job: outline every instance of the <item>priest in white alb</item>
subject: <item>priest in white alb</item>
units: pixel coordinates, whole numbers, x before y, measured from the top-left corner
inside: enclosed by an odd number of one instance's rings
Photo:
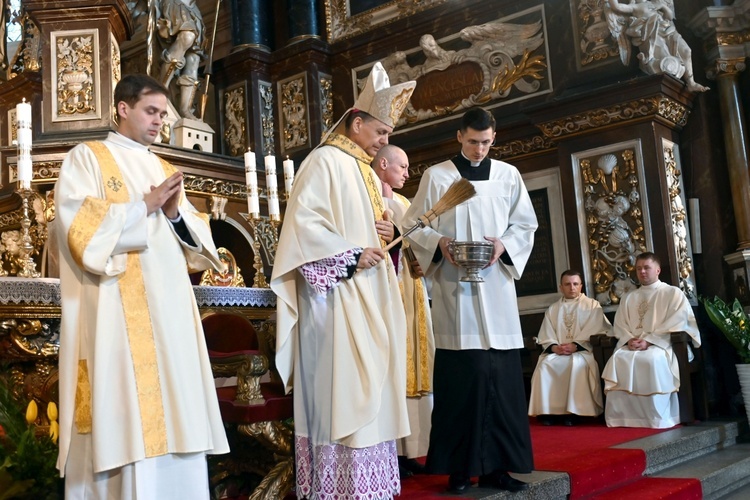
[[[117,85],[114,92],[119,128],[102,141],[83,143],[72,149],[63,162],[55,190],[60,257],[61,319],[59,366],[60,418],[59,470],[65,477],[65,498],[69,500],[125,498],[185,498],[209,500],[209,487],[206,455],[229,452],[200,318],[187,269],[224,269],[212,240],[208,216],[197,212],[186,198],[180,172],[148,148],[158,138],[167,107],[169,90],[147,75],[127,75]]]
[[[679,424],[679,406],[677,394],[680,389],[679,365],[671,345],[671,333],[684,331],[690,336],[693,346],[700,347],[701,339],[692,308],[683,292],[678,288],[662,282],[658,279],[661,270],[659,258],[650,251],[639,255],[636,260],[636,273],[641,286],[623,297],[615,316],[614,334],[618,339],[618,348],[605,366],[602,376],[605,382],[606,407],[604,416],[609,427],[632,427],[668,428]]]
[[[611,325],[598,302],[582,293],[582,277],[579,271],[567,270],[562,273],[560,280],[560,291],[564,295],[547,309],[536,341],[543,349],[532,377],[530,401],[528,415],[539,416],[545,424],[551,423],[550,415],[562,416],[565,425],[572,425],[574,416],[599,416],[603,410],[603,401],[599,369],[593,355],[590,339],[592,335],[610,333]]]
[[[432,391],[432,381],[435,350],[432,321],[427,288],[421,268],[411,252],[408,243],[404,243],[398,258],[398,277],[407,320],[406,353],[406,384],[407,408],[411,434],[397,441],[400,469],[402,477],[425,472],[424,467],[415,459],[426,456],[428,450],[433,402]],[[393,221],[402,233],[409,229],[402,226],[403,218],[410,204],[407,198],[392,190],[403,188],[405,182],[409,177],[409,162],[406,153],[397,146],[389,144],[379,150],[373,161],[372,166],[382,185],[384,201],[393,214]]]
[[[294,388],[294,406],[297,496],[319,500],[341,498],[359,499],[390,498],[401,492],[395,441],[409,434],[406,406],[405,348],[406,324],[394,263],[384,249],[395,233],[382,197],[380,182],[370,166],[373,157],[387,142],[416,85],[415,81],[391,86],[383,66],[376,62],[356,102],[300,166],[287,204],[270,286],[277,295],[277,338],[276,365],[288,390]]]

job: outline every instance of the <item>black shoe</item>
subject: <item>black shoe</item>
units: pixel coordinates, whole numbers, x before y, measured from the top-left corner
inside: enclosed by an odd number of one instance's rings
[[[398,461],[400,469],[403,469],[409,472],[409,475],[422,474],[426,474],[427,472],[425,466],[415,459],[409,459],[402,456],[398,456]]]
[[[466,492],[472,485],[470,476],[462,473],[454,473],[449,476],[447,492],[455,494],[460,494]]]
[[[563,420],[563,425],[568,427],[573,426],[575,425],[575,421],[573,417],[571,416],[565,416]]]
[[[551,415],[539,415],[537,418],[541,424],[545,426],[549,426],[553,425],[553,419]]]
[[[492,474],[480,476],[479,481],[479,488],[488,488],[499,489],[512,492],[518,492],[527,490],[530,486],[528,484],[514,478],[507,473],[492,473]]]
[[[399,472],[400,478],[401,480],[411,477],[415,474],[401,465],[399,465]]]

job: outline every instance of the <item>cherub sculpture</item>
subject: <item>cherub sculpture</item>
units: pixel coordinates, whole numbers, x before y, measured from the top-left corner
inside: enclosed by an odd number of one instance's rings
[[[667,73],[684,80],[689,90],[696,92],[705,92],[708,88],[696,82],[694,78],[691,56],[691,50],[687,43],[678,32],[674,23],[674,0],[631,0],[629,4],[622,3],[618,0],[606,0],[607,20],[613,39],[617,40],[623,64],[628,65],[631,54],[631,43],[639,48],[638,59],[642,70],[649,74],[658,74]]]

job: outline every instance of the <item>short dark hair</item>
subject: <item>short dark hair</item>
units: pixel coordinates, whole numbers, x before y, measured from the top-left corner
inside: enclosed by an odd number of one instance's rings
[[[483,131],[491,128],[494,132],[496,128],[496,122],[492,114],[482,108],[475,107],[468,110],[463,116],[461,122],[461,132],[464,133],[470,128],[477,131]]]
[[[346,116],[345,123],[345,130],[349,130],[351,127],[354,120],[359,116],[364,122],[368,122],[375,119],[373,116],[366,112],[359,110],[353,110]]]
[[[661,262],[659,257],[654,253],[653,252],[647,251],[648,252],[643,252],[639,254],[636,258],[636,262],[642,260],[651,260],[661,267]]]
[[[116,86],[114,92],[114,102],[116,109],[119,102],[125,102],[131,109],[140,100],[142,96],[156,93],[164,95],[169,99],[170,93],[168,89],[158,81],[150,76],[145,74],[131,74],[123,77]]]
[[[578,276],[582,283],[583,281],[583,277],[581,272],[577,270],[572,269],[568,269],[568,270],[563,271],[560,276],[560,282],[562,282],[563,278],[567,276]]]

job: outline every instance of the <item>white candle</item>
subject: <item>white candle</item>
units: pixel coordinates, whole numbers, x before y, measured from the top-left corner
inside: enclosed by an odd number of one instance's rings
[[[256,160],[255,153],[248,148],[248,150],[244,155],[247,197],[248,211],[251,216],[255,218],[259,217],[260,210],[256,164]]]
[[[291,192],[294,176],[294,162],[287,156],[286,160],[283,161],[283,169],[284,175],[285,189],[288,196]]]
[[[24,100],[16,105],[16,111],[17,149],[17,175],[20,187],[23,189],[30,189],[33,172],[31,152],[32,147],[31,114],[31,105]]]
[[[24,126],[30,128],[32,117],[31,109],[31,105],[25,101],[25,98],[23,98],[22,103],[18,103],[16,107],[16,121]]]
[[[278,191],[276,175],[276,171],[275,156],[271,155],[267,155],[264,160],[266,175],[266,187],[268,203],[268,210],[269,216],[276,216],[280,215],[280,211],[278,195]]]

